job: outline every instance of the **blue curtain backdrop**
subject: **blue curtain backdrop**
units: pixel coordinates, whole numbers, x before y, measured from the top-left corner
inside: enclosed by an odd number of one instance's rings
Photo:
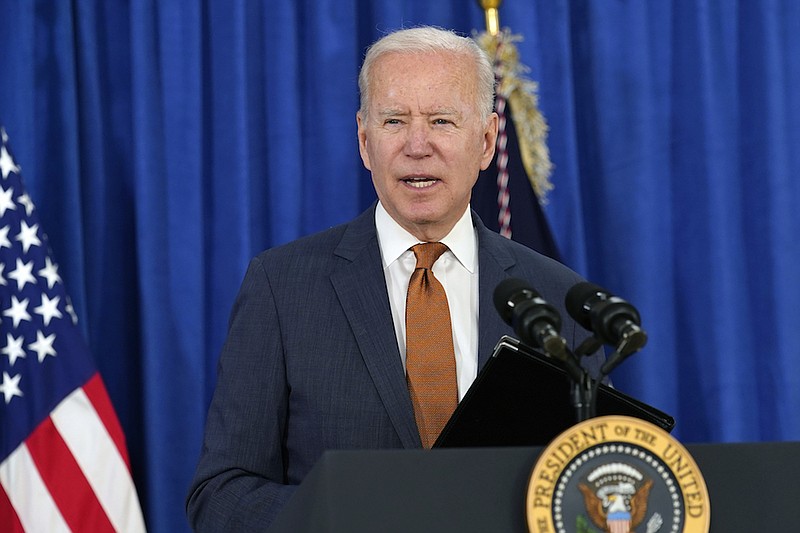
[[[375,198],[359,159],[356,140],[357,72],[366,45],[388,29],[425,23],[467,31],[484,28],[483,13],[472,0],[157,1],[87,0],[53,1],[1,0],[0,5],[0,113],[85,332],[127,434],[135,476],[151,531],[186,531],[182,502],[195,464],[228,314],[249,258],[258,251],[352,218]],[[540,85],[540,104],[549,123],[555,187],[546,210],[564,261],[589,278],[638,305],[651,338],[648,347],[614,374],[617,387],[676,415],[676,435],[685,442],[800,440],[800,207],[800,3],[793,0],[677,0],[652,2],[568,0],[505,0],[500,22],[522,36],[520,56]]]

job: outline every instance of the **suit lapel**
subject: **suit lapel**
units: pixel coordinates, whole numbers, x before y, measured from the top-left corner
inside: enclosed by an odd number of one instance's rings
[[[404,448],[417,448],[421,446],[396,339],[374,222],[374,206],[354,220],[348,227],[335,251],[342,263],[330,277],[346,317],[350,324],[366,366]],[[510,333],[510,327],[503,322],[494,307],[493,292],[498,283],[509,276],[507,272],[516,262],[504,245],[504,238],[488,230],[473,212],[473,219],[478,236],[479,252],[479,341],[478,367],[480,371],[488,360],[501,336]]]
[[[354,334],[362,356],[378,392],[404,448],[417,448],[421,446],[395,334],[374,222],[374,208],[357,217],[348,227],[334,253],[341,259],[341,264],[330,277],[341,305]]]
[[[505,238],[487,229],[473,211],[473,221],[477,231],[479,247],[479,332],[478,371],[482,369],[491,356],[495,346],[501,337],[511,333],[511,329],[500,317],[494,306],[493,298],[494,290],[498,284],[509,276],[508,271],[515,263],[514,255],[510,254],[504,242]]]

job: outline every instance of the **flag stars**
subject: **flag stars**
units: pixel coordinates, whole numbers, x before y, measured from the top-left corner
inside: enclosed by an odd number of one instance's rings
[[[11,249],[11,243],[8,238],[8,234],[11,227],[7,225],[0,228],[0,249],[5,247]]]
[[[5,143],[0,148],[0,172],[2,172],[3,179],[7,179],[9,174],[13,172],[18,174],[20,170],[19,166],[17,166],[14,160],[9,153],[6,148]]]
[[[3,372],[3,379],[1,384],[0,382],[0,392],[3,394],[5,403],[9,404],[11,400],[14,396],[22,397],[23,394],[19,387],[19,382],[21,378],[20,373],[11,378],[7,372]]]
[[[67,302],[65,306],[65,309],[72,319],[73,325],[77,325],[78,321],[78,319],[77,314],[76,314],[69,298],[69,296],[67,296]]]
[[[31,316],[27,310],[29,299],[27,298],[20,302],[15,294],[11,296],[12,301],[11,307],[3,311],[3,315],[12,318],[14,327],[17,328],[22,320],[31,321]]]
[[[7,190],[0,187],[0,216],[4,216],[7,210],[16,210],[16,205],[12,198],[14,191],[12,187]]]
[[[42,244],[37,234],[40,225],[36,224],[29,226],[25,220],[22,220],[19,233],[15,238],[22,243],[23,253],[27,253],[31,246],[38,246]]]
[[[58,265],[52,262],[51,258],[48,255],[45,259],[45,267],[37,272],[40,276],[46,279],[47,283],[48,289],[52,289],[54,285],[62,281],[58,272]],[[0,270],[0,274],[2,274],[2,270]]]
[[[58,308],[58,305],[60,301],[60,297],[56,296],[51,300],[46,294],[42,294],[42,304],[34,309],[37,314],[41,315],[45,326],[48,326],[50,322],[53,318],[62,318],[62,314]]]
[[[17,202],[22,205],[25,209],[27,216],[31,216],[34,209],[34,205],[33,202],[27,193],[23,193],[17,198]]]
[[[55,357],[56,355],[56,350],[52,347],[56,337],[54,333],[45,337],[40,329],[37,333],[37,339],[35,342],[28,344],[28,349],[37,353],[38,362],[41,364],[48,355]]]
[[[22,291],[26,284],[27,283],[36,284],[36,278],[32,275],[32,271],[34,264],[33,260],[25,264],[20,258],[16,258],[16,269],[8,273],[8,278],[16,280],[18,291]]]
[[[14,366],[15,362],[18,358],[22,358],[26,357],[26,353],[22,347],[24,337],[22,336],[15,338],[11,333],[7,333],[6,345],[0,351],[0,352],[8,357],[10,362],[10,366]]]

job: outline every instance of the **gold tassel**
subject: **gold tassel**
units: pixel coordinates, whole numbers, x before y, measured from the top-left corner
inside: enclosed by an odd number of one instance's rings
[[[497,76],[501,79],[496,92],[503,96],[509,104],[513,118],[523,164],[529,180],[541,204],[546,204],[546,194],[554,188],[550,178],[553,167],[546,142],[548,131],[548,126],[538,107],[538,84],[524,76],[530,69],[520,62],[517,48],[514,43],[522,40],[521,36],[511,34],[509,29],[505,28],[494,36],[485,31],[474,37],[478,43],[494,62]]]

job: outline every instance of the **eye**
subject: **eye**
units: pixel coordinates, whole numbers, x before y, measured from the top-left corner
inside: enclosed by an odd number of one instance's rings
[[[393,118],[389,118],[384,121],[384,125],[397,125],[401,124],[401,121],[399,119]]]
[[[433,123],[436,125],[450,125],[454,123],[450,120],[442,118],[436,118],[438,119],[434,119]]]

